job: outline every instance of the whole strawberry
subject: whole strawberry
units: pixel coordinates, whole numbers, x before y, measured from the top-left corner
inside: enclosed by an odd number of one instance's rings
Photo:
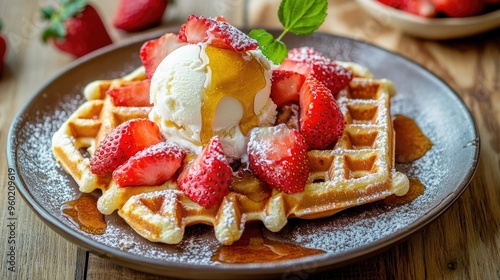
[[[166,0],[121,0],[118,5],[118,7],[112,22],[113,26],[119,29],[130,32],[142,30],[159,24],[167,7],[168,1]]]
[[[213,136],[201,153],[178,177],[177,182],[180,188],[191,200],[208,209],[213,206],[219,204],[227,193],[232,182],[232,170],[227,160],[222,148],[222,144],[218,136]]]
[[[478,14],[484,9],[485,5],[485,0],[432,0],[437,10],[451,17],[464,17],[473,16]]]
[[[78,57],[82,56],[112,43],[112,41],[102,21],[96,10],[84,0],[61,0],[61,8],[48,7],[42,8],[41,12],[44,19],[50,21],[50,25],[44,31],[42,35],[43,42],[50,40],[59,49]]]
[[[3,70],[4,58],[6,51],[6,47],[7,49],[6,43],[0,32],[0,78],[2,76]],[[0,22],[0,31],[2,30],[3,25],[1,21]]]

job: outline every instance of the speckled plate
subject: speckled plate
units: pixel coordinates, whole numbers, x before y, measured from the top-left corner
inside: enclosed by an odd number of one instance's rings
[[[106,48],[73,63],[39,90],[20,112],[13,122],[8,136],[7,153],[9,166],[16,171],[16,185],[25,200],[46,224],[69,241],[119,264],[138,270],[161,275],[196,278],[233,278],[238,277],[255,278],[265,276],[286,276],[293,272],[310,273],[343,265],[377,253],[414,233],[438,217],[463,193],[473,176],[479,157],[479,137],[473,120],[467,108],[459,97],[440,79],[420,66],[401,56],[375,46],[350,39],[318,33],[307,37],[285,36],[289,47],[311,46],[337,60],[352,61],[368,67],[377,76],[393,80],[398,89],[398,95],[393,99],[392,112],[406,115],[415,120],[435,146],[423,157],[411,164],[396,166],[410,177],[420,178],[426,188],[424,194],[408,204],[397,206],[388,206],[379,202],[347,210],[331,217],[315,220],[291,220],[279,234],[263,230],[264,237],[323,250],[325,254],[275,263],[256,263],[240,265],[230,265],[211,262],[211,257],[219,246],[210,226],[194,226],[187,229],[184,240],[178,245],[155,244],[145,240],[132,231],[122,219],[115,214],[106,217],[108,227],[104,235],[91,235],[80,230],[61,213],[60,209],[62,204],[76,198],[79,194],[76,184],[55,161],[50,149],[52,135],[74,110],[83,103],[82,88],[92,80],[116,78],[130,72],[140,65],[138,51],[145,37]]]

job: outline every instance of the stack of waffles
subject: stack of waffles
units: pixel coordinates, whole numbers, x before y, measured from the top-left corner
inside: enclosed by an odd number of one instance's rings
[[[347,126],[332,150],[312,150],[308,152],[310,165],[309,179],[303,192],[288,194],[272,189],[255,177],[244,172],[236,172],[230,191],[219,204],[207,209],[190,200],[178,187],[175,177],[160,185],[154,186],[120,187],[109,175],[95,175],[89,170],[90,159],[100,141],[114,128],[125,121],[137,118],[147,118],[152,107],[125,107],[115,106],[106,93],[107,89],[125,86],[145,79],[146,75],[143,67],[119,79],[95,81],[85,87],[84,94],[87,100],[67,119],[53,137],[52,148],[57,161],[74,179],[82,192],[88,193],[100,188],[102,194],[98,201],[98,210],[104,214],[110,214],[115,211],[139,234],[150,241],[174,244],[181,242],[186,227],[195,224],[213,225],[216,238],[223,244],[230,244],[240,238],[247,222],[261,221],[266,228],[274,232],[281,230],[290,218],[314,219],[329,216],[348,208],[380,200],[392,195],[404,195],[408,191],[409,181],[405,175],[395,170],[394,156],[395,138],[390,111],[390,99],[396,92],[393,83],[384,79],[375,79],[368,70],[358,64],[337,62],[353,71],[354,77],[348,86],[341,90],[336,96]]]

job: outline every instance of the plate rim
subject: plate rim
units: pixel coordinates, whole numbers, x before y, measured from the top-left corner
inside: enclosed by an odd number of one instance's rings
[[[381,50],[387,53],[398,57],[408,63],[413,64],[445,86],[451,96],[455,98],[470,121],[474,129],[473,134],[476,142],[474,156],[471,167],[459,186],[425,215],[418,218],[407,227],[401,229],[383,238],[378,239],[372,244],[364,245],[347,252],[336,253],[334,257],[327,254],[295,260],[262,264],[235,264],[199,265],[148,258],[129,253],[99,242],[74,230],[58,219],[42,206],[27,187],[18,172],[17,151],[15,143],[15,133],[19,124],[27,110],[43,92],[44,89],[69,71],[118,49],[124,48],[160,36],[166,32],[176,32],[169,28],[132,37],[100,49],[90,54],[77,59],[66,66],[41,86],[37,90],[13,118],[8,132],[6,149],[8,168],[14,169],[16,174],[15,181],[16,187],[26,203],[44,223],[61,236],[76,245],[99,256],[104,257],[120,265],[141,271],[151,273],[147,268],[155,268],[159,275],[177,276],[171,273],[178,269],[196,268],[197,272],[189,271],[194,275],[179,275],[183,277],[193,277],[222,276],[218,273],[223,273],[228,277],[245,275],[254,277],[265,275],[276,275],[285,272],[299,271],[308,267],[320,270],[336,268],[367,258],[396,245],[434,221],[453,205],[470,184],[476,172],[480,156],[480,138],[475,119],[470,110],[461,97],[441,78],[420,64],[398,53],[365,41],[329,33],[315,32],[315,34],[332,38],[338,38]],[[162,266],[163,270],[158,270],[158,266]]]

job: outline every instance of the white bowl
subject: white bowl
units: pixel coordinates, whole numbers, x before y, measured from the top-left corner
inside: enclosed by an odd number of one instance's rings
[[[484,14],[472,17],[456,18],[426,18],[417,16],[385,5],[375,0],[356,0],[360,6],[381,23],[402,31],[413,36],[429,39],[451,39],[465,37],[485,32],[500,27],[500,9]]]

